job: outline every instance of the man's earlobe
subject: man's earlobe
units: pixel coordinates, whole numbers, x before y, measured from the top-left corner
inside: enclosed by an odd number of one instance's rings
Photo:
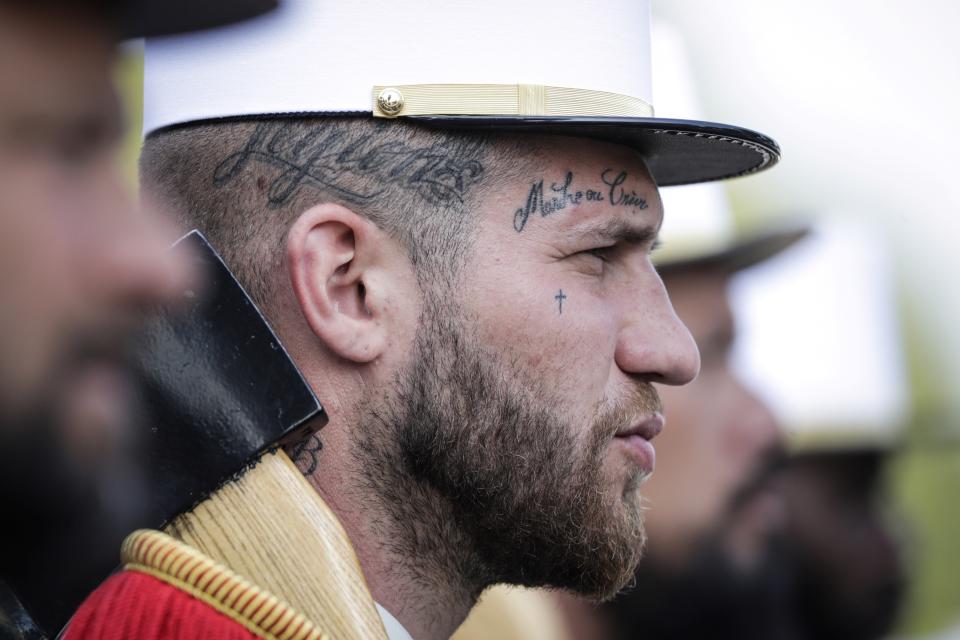
[[[372,245],[372,224],[349,209],[338,204],[324,203],[304,211],[292,226],[287,236],[286,249],[287,267],[295,296],[304,317],[312,331],[332,352],[345,359],[359,363],[370,362],[381,355],[386,345],[386,337],[382,319],[368,307],[364,276],[371,257],[378,254]]]

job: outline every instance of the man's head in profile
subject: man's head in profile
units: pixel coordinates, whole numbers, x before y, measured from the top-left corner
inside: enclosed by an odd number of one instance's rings
[[[517,84],[376,86],[375,76],[454,74],[443,55],[459,38],[454,30],[430,28],[429,42],[405,33],[404,44],[382,57],[383,30],[424,29],[410,7],[381,9],[360,28],[349,17],[364,8],[298,4],[277,18],[286,49],[266,46],[268,34],[251,36],[234,59],[213,42],[194,42],[189,50],[147,46],[148,130],[141,167],[146,194],[175,209],[186,227],[200,227],[262,308],[329,413],[330,423],[298,456],[302,468],[345,525],[375,597],[419,637],[449,635],[484,588],[498,582],[567,588],[598,600],[610,597],[629,580],[641,554],[644,536],[641,484],[654,468],[652,441],[664,425],[654,384],[683,385],[695,377],[700,360],[690,334],[677,318],[650,259],[663,214],[656,181],[706,180],[732,173],[719,157],[734,146],[662,129],[651,117],[603,117],[557,125],[564,117],[412,120],[403,109],[487,108],[544,109],[545,103],[640,114],[642,101],[597,91]],[[542,68],[523,38],[511,52],[463,48],[455,66],[463,81],[510,70],[511,56]],[[485,12],[471,15],[477,32],[521,29],[526,14],[566,25],[564,11],[543,14],[532,3],[516,8],[519,27],[503,25]],[[662,135],[663,159],[714,153],[716,163],[653,165],[643,143]],[[340,50],[363,53],[341,68],[308,63]],[[590,37],[602,51],[620,45],[642,49],[642,37],[615,44],[600,32]],[[738,147],[750,161],[734,173],[763,165],[773,156]],[[625,14],[644,27],[643,12],[628,3]]]
[[[266,310],[292,354],[325,403],[332,425],[322,433],[324,451],[312,479],[360,528],[353,540],[389,539],[392,553],[425,574],[440,567],[418,567],[425,557],[454,566],[466,596],[497,580],[577,588],[600,598],[612,595],[631,575],[643,541],[640,484],[654,467],[647,441],[661,429],[660,403],[651,383],[684,384],[696,374],[698,357],[688,333],[676,317],[649,258],[661,220],[659,197],[642,159],[629,149],[605,143],[544,136],[519,138],[439,133],[404,124],[327,118],[187,127],[149,138],[143,162],[147,187],[166,199],[196,198],[191,209],[218,213],[198,220]],[[518,231],[514,216],[540,184],[555,199],[564,185],[572,199],[547,217],[537,213]],[[286,166],[313,157],[315,175],[295,184]],[[610,194],[623,187],[643,204],[612,205]]]

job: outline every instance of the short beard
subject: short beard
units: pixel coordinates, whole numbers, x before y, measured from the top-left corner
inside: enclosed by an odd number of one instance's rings
[[[667,640],[709,637],[720,640],[781,640],[794,637],[794,614],[791,601],[791,570],[780,539],[776,535],[766,540],[761,560],[749,569],[741,567],[730,555],[724,542],[722,527],[703,536],[689,562],[680,569],[658,561],[655,544],[639,567],[635,586],[599,609],[598,614],[610,625],[606,637],[612,640],[633,640],[641,633],[647,637]],[[801,637],[821,638],[815,634]]]
[[[365,488],[377,494],[382,508],[375,531],[393,557],[427,587],[474,600],[485,587],[498,583],[569,589],[593,600],[608,600],[631,580],[644,546],[643,508],[636,490],[646,476],[638,469],[630,475],[621,493],[610,493],[604,474],[604,458],[615,432],[632,418],[659,410],[660,404],[653,386],[643,382],[624,405],[601,407],[584,440],[576,437],[582,426],[570,423],[538,380],[537,372],[528,372],[467,336],[458,309],[427,294],[411,365],[399,375],[389,395],[369,401],[354,454],[365,476]]]
[[[93,361],[109,360],[126,367],[126,330],[105,328],[100,332],[79,333],[66,342],[70,346],[51,370],[44,384],[14,412],[0,406],[0,511],[6,519],[0,531],[0,573],[35,570],[43,575],[43,563],[55,564],[55,554],[85,549],[84,557],[96,557],[95,549],[104,550],[100,544],[123,538],[120,534],[140,522],[143,485],[138,464],[134,426],[139,424],[137,397],[131,397],[131,414],[108,446],[91,456],[79,456],[70,443],[78,437],[70,431],[76,429],[70,404],[63,392],[75,379],[82,367]]]

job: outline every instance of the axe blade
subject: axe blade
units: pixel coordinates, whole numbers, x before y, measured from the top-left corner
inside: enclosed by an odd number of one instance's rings
[[[117,568],[120,545],[126,534],[137,528],[159,528],[199,502],[257,460],[263,452],[307,429],[319,429],[327,420],[321,405],[260,311],[203,235],[193,230],[172,247],[196,266],[203,282],[199,290],[183,290],[183,301],[174,310],[162,309],[148,319],[134,354],[133,367],[143,399],[143,419],[135,426],[144,498],[135,516],[129,516],[123,527],[107,527],[94,515],[62,535],[23,552],[30,554],[29,570],[9,577],[8,582],[40,628],[52,636],[62,629],[83,599]],[[99,539],[96,549],[77,548],[77,540]]]
[[[199,265],[206,277],[201,292],[184,291],[186,309],[160,314],[149,322],[137,354],[137,368],[144,392],[150,432],[146,466],[151,499],[151,520],[159,526],[190,508],[272,446],[288,438],[323,413],[321,405],[262,314],[202,234],[194,230],[174,246]]]

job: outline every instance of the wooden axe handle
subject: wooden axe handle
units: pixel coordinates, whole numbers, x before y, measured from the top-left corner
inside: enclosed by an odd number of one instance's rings
[[[190,511],[179,516],[164,528],[166,533],[188,544],[285,601],[333,638],[340,640],[386,640],[386,634],[351,544],[338,519],[283,451],[279,450],[263,455],[255,465],[235,480],[227,483]]]

